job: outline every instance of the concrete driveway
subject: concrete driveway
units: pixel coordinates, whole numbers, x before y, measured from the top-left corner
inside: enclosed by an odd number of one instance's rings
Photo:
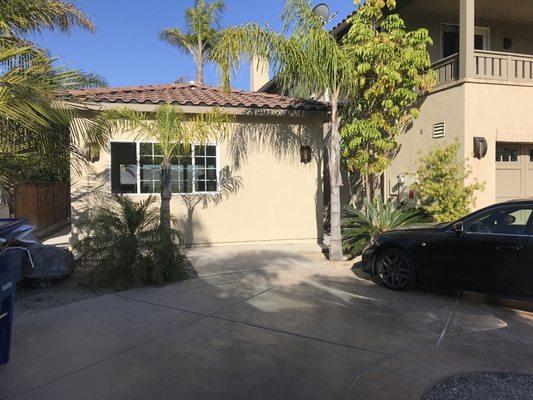
[[[327,266],[319,252],[307,247],[224,248],[194,249],[189,255],[201,278],[157,289],[146,288],[105,296],[49,310],[15,319],[11,364],[0,367],[0,398],[41,399],[386,399],[419,399],[427,387],[446,377],[469,371],[500,371],[533,373],[533,313],[499,305],[491,305],[489,300],[475,295],[440,294],[421,292],[397,293],[386,290],[344,268]]]

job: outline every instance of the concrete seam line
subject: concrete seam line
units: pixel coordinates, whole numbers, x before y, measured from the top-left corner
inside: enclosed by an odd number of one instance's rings
[[[282,334],[292,336],[299,338],[318,342],[350,349],[354,350],[367,352],[375,354],[388,355],[391,353],[382,352],[374,350],[342,343],[336,342],[296,333],[273,328],[266,327],[261,325],[235,320],[228,318],[216,316],[210,316],[210,318],[220,320],[227,322],[234,323],[268,331]]]
[[[51,380],[45,383],[38,385],[16,395],[11,398],[15,399],[25,395],[39,389],[67,378],[83,371],[97,365],[116,357],[126,353],[136,348],[140,347],[149,343],[160,339],[173,333],[177,332],[205,319],[209,316],[203,316],[203,317],[190,322],[185,325],[175,329],[166,332],[158,336],[134,345],[110,355],[102,359],[82,367],[74,371],[68,373],[60,377]]]
[[[373,368],[385,361],[402,353],[406,352],[406,350],[401,350],[394,353],[388,354],[372,363],[366,367],[361,370],[354,378],[352,381],[345,397],[345,400],[349,400],[351,394],[356,384],[363,375],[364,375]]]
[[[437,347],[441,347],[440,346],[444,339],[447,333],[448,329],[452,322],[456,314],[459,305],[462,299],[465,290],[461,290],[452,309],[439,338],[436,344]]]
[[[368,352],[376,354],[388,355],[390,353],[378,351],[362,347],[354,346],[337,342],[331,341],[287,331],[277,329],[255,324],[249,323],[215,315],[215,314],[225,310],[225,309],[229,308],[265,293],[274,288],[270,288],[249,298],[229,306],[226,308],[216,311],[211,314],[207,314],[188,310],[156,303],[124,297],[125,299],[133,301],[171,309],[204,317],[220,320],[227,322],[234,323],[251,327],[268,331],[310,340],[360,351]]]

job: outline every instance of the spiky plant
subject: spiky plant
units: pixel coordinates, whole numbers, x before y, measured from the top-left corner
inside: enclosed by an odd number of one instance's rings
[[[362,209],[358,209],[352,206],[345,207],[344,216],[342,223],[343,243],[344,252],[352,258],[358,257],[369,242],[382,233],[397,228],[431,221],[425,213],[417,209],[409,209],[400,207],[392,200],[385,201],[380,198],[377,198],[372,201],[366,201]]]
[[[147,284],[160,285],[187,277],[187,272],[182,268],[184,258],[180,253],[178,244],[180,237],[179,232],[170,228],[165,228],[159,224],[159,213],[155,204],[156,198],[151,196],[140,202],[135,202],[126,196],[115,196],[116,207],[102,206],[86,217],[82,218],[78,226],[90,234],[75,246],[76,251],[80,252],[82,259],[95,263],[95,268],[92,274],[92,282],[98,287],[111,287],[122,289]]]
[[[167,28],[160,32],[160,38],[164,41],[186,53],[189,53],[194,58],[196,69],[196,83],[200,84],[204,84],[204,69],[205,65],[211,58],[211,52],[219,36],[218,26],[219,26],[221,14],[224,8],[224,0],[218,0],[210,4],[203,0],[196,0],[194,7],[187,9],[185,15],[186,27],[186,31],[184,32],[178,28]]]

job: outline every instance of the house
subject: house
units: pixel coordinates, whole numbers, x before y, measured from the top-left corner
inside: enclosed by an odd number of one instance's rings
[[[410,126],[400,140],[401,149],[384,176],[385,196],[405,195],[416,178],[415,173],[420,155],[441,144],[457,141],[461,144],[460,160],[467,159],[472,169],[472,178],[485,183],[485,190],[477,195],[477,209],[497,202],[533,196],[533,2],[528,0],[509,0],[504,2],[492,0],[397,0],[396,12],[405,20],[408,29],[427,28],[435,44],[428,50],[439,79],[433,92],[422,99],[420,118]],[[331,31],[334,36],[341,37],[350,29],[347,18]],[[260,89],[267,92],[276,92],[274,80]],[[485,143],[487,152],[482,151]]]
[[[125,107],[149,113],[154,111],[158,105],[165,103],[176,105],[186,114],[205,113],[216,107],[226,113],[234,116],[229,137],[219,143],[198,144],[174,161],[172,178],[173,196],[171,202],[171,214],[180,219],[179,229],[183,232],[185,245],[214,245],[244,243],[317,243],[322,240],[323,220],[322,150],[323,144],[324,122],[327,118],[327,106],[320,102],[294,99],[274,94],[248,92],[232,90],[228,93],[219,88],[192,84],[170,84],[164,85],[95,89],[69,91],[62,95],[64,103],[72,106],[82,103],[86,109],[97,110]],[[156,143],[139,139],[134,132],[122,133],[115,132],[107,149],[102,150],[99,158],[81,172],[74,168],[71,175],[73,243],[85,234],[75,226],[80,216],[109,201],[111,194],[124,194],[138,200],[160,192],[160,154]],[[266,79],[264,74],[256,73],[251,79]],[[260,87],[263,83],[252,82],[252,87]]]

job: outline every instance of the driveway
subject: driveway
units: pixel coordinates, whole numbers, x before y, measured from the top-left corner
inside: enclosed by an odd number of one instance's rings
[[[315,249],[308,247],[229,247],[191,250],[189,255],[201,278],[161,288],[145,288],[104,296],[15,319],[11,364],[0,367],[0,398],[40,399],[400,399],[419,399],[427,387],[449,376],[472,371],[496,371],[533,373],[533,314],[507,305],[491,304],[495,300],[472,294],[397,293],[386,290],[346,268],[329,266]]]

